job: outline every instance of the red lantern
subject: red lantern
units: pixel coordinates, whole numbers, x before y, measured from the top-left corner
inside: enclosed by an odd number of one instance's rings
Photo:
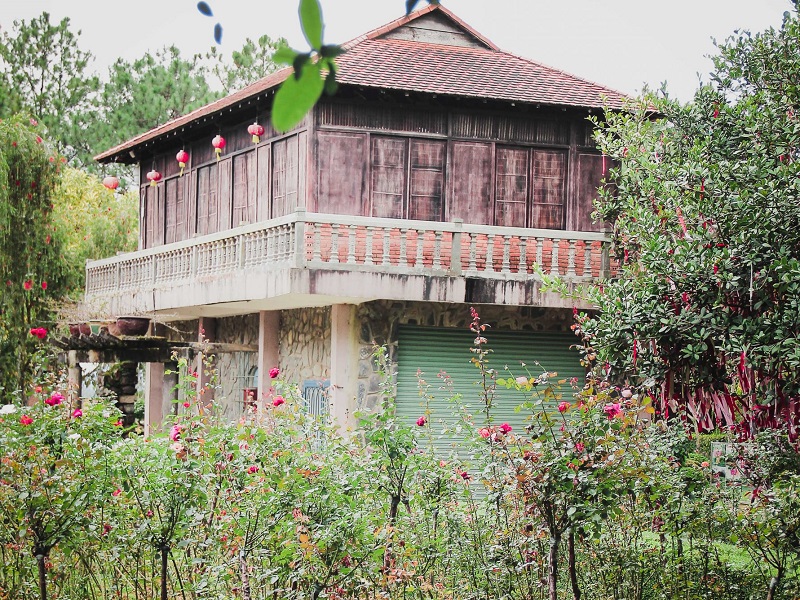
[[[177,153],[176,158],[178,162],[180,169],[180,175],[182,176],[186,165],[189,159],[189,155],[186,151],[182,149]]]
[[[216,135],[212,140],[212,146],[214,147],[217,160],[219,160],[221,154],[226,145],[226,140],[220,135]]]
[[[119,179],[114,176],[108,176],[103,179],[102,183],[105,187],[111,190],[116,190],[119,185]]]
[[[252,135],[252,140],[254,144],[258,144],[260,141],[260,137],[265,132],[264,127],[260,125],[256,121],[247,128],[248,133]]]
[[[162,177],[161,173],[160,173],[154,169],[146,174],[146,178],[150,181],[150,186],[156,186],[158,181],[160,181]]]

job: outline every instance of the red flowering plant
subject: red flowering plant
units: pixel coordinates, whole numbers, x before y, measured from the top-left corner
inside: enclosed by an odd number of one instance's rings
[[[3,404],[0,408],[0,537],[0,589],[13,594],[26,582],[38,581],[39,592],[46,593],[48,587],[61,587],[69,571],[67,561],[50,559],[55,555],[63,556],[76,551],[83,543],[82,532],[91,525],[90,513],[108,490],[109,482],[102,476],[111,446],[118,435],[112,423],[117,417],[117,410],[101,401],[83,407],[81,419],[73,418],[73,412],[59,393],[42,390],[31,395],[31,405]]]

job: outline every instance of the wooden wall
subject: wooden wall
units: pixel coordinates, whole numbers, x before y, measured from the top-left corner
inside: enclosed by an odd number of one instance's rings
[[[259,144],[254,144],[247,128],[252,119],[220,131],[227,143],[218,161],[210,141],[216,132],[183,147],[191,156],[182,176],[175,156],[181,148],[177,146],[140,165],[141,196],[140,213],[140,247],[147,248],[228,229],[241,225],[284,215],[305,204],[307,180],[306,174],[308,133],[305,127],[284,135],[279,135],[269,127],[265,115],[263,123],[266,130]],[[152,169],[158,170],[164,176],[157,186],[149,185],[145,174]]]
[[[319,106],[312,150],[315,157],[316,188],[309,201],[311,211],[428,220],[463,220],[469,223],[553,229],[594,230],[602,228],[591,222],[592,202],[602,176],[601,157],[592,147],[590,126],[584,116],[539,118],[511,116],[503,113],[402,109],[376,105],[355,106],[330,102]]]

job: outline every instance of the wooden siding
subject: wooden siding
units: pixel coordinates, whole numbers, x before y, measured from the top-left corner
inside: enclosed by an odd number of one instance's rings
[[[416,19],[405,25],[391,31],[382,37],[386,39],[395,39],[473,48],[486,48],[487,46],[479,41],[469,32],[462,28],[458,27],[450,20],[438,14],[431,13]]]
[[[489,143],[473,142],[453,142],[451,146],[451,190],[448,214],[448,220],[461,219],[466,222],[478,224],[493,224],[492,199],[492,163],[493,145]]]
[[[364,214],[365,208],[364,200],[367,138],[365,134],[320,132],[317,139],[318,143],[318,196],[316,206],[316,212],[339,214]]]

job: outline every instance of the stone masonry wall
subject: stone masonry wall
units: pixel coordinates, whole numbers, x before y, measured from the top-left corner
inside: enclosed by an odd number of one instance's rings
[[[331,352],[331,311],[330,307],[283,310],[281,314],[280,356],[279,365],[286,381],[302,385],[306,379],[325,380],[330,378]]]
[[[408,302],[381,300],[359,305],[358,316],[360,326],[357,410],[372,411],[380,404],[379,393],[380,376],[373,357],[375,345],[386,345],[392,373],[396,373],[397,329],[399,325],[416,325],[467,329],[471,321],[469,306],[426,302]],[[486,305],[476,307],[484,323],[490,324],[492,329],[531,331],[568,331],[573,322],[571,310],[534,307],[510,307]]]
[[[241,417],[243,410],[243,388],[248,384],[246,377],[251,366],[257,365],[257,352],[227,352],[216,354],[216,361],[218,376],[218,387],[215,398],[219,405],[226,420],[235,421]],[[221,318],[217,318],[216,329],[216,342],[252,345],[257,347],[259,331],[259,317],[257,313],[245,315]]]

